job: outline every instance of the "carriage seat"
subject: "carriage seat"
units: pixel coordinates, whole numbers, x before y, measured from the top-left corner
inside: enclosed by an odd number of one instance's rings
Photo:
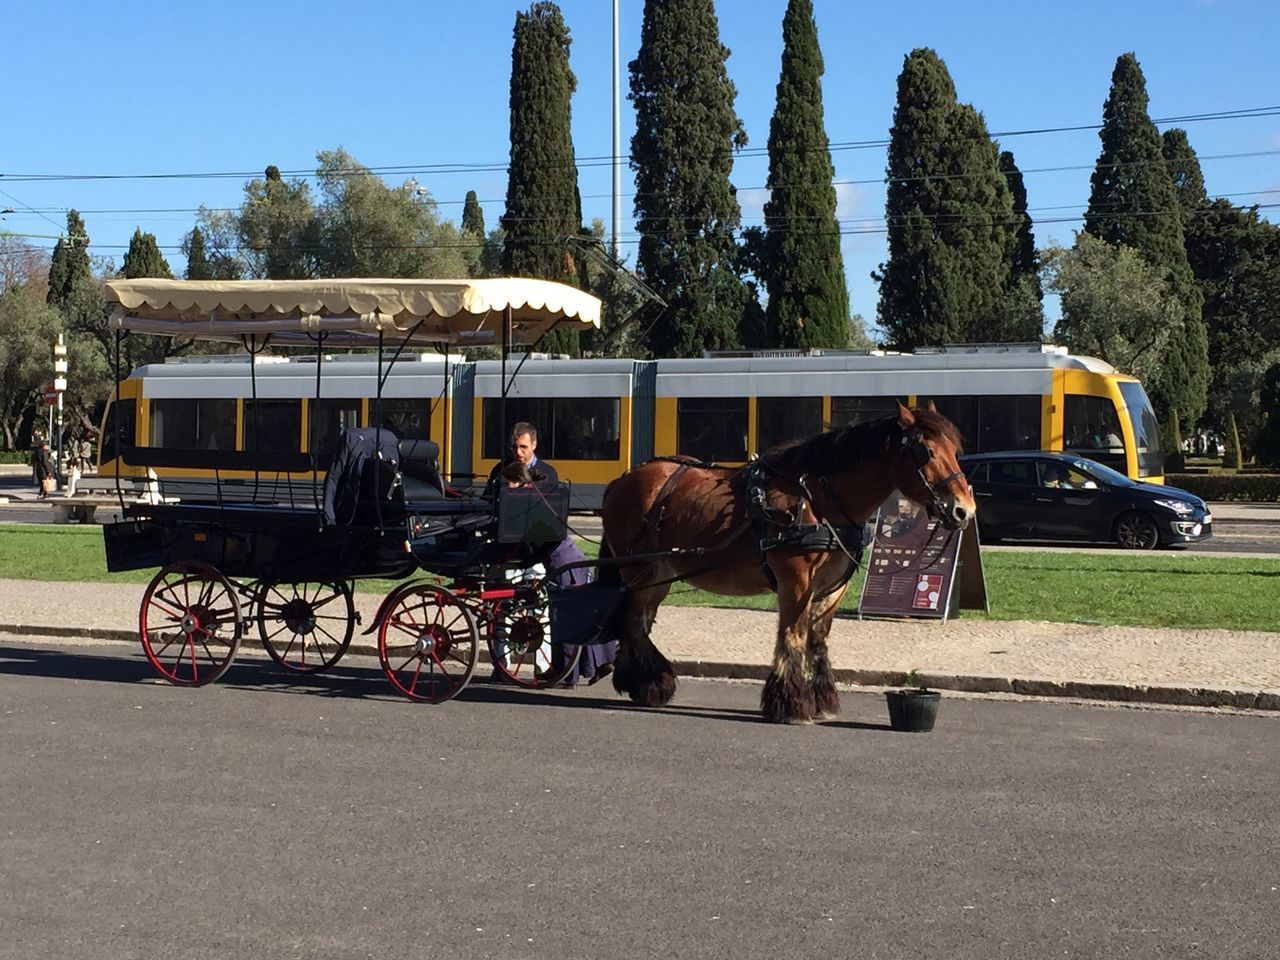
[[[439,445],[434,441],[422,439],[402,439],[397,443],[399,464],[405,500],[412,502],[434,501],[444,499],[445,488],[438,469]]]

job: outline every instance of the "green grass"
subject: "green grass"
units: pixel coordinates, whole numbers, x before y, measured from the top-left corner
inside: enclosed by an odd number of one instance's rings
[[[1004,620],[1022,619],[1168,627],[1280,631],[1280,559],[1235,558],[1191,553],[1099,553],[1002,551],[984,553],[983,560],[992,610],[989,615],[965,611],[963,616]],[[0,525],[0,578],[57,581],[145,583],[152,579],[152,569],[118,574],[106,573],[100,527],[74,526]],[[725,598],[675,584],[667,603],[776,610],[773,596]],[[861,588],[861,574],[853,580],[842,607],[854,611]],[[357,590],[383,593],[396,584],[390,581],[360,581]],[[595,550],[584,543],[589,556]]]

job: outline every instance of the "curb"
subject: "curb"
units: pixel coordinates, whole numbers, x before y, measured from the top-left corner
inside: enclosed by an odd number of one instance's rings
[[[918,686],[964,693],[999,694],[1027,697],[1060,698],[1119,703],[1135,703],[1280,712],[1280,690],[1240,690],[1203,687],[1137,684],[1105,682],[1015,678],[919,673],[913,678]],[[765,681],[771,670],[770,665],[698,660],[672,660],[678,676],[708,679]],[[0,623],[0,633],[22,635],[104,640],[138,643],[138,633],[129,630]],[[895,687],[904,685],[906,678],[904,672],[836,667],[833,671],[836,683],[870,687]],[[353,639],[348,654],[377,657],[376,646],[358,643]]]

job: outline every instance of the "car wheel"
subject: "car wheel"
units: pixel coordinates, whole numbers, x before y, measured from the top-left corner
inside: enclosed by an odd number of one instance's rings
[[[1126,549],[1143,550],[1152,550],[1158,544],[1158,530],[1154,522],[1143,513],[1131,512],[1123,515],[1118,519],[1115,529],[1115,540],[1119,546]]]

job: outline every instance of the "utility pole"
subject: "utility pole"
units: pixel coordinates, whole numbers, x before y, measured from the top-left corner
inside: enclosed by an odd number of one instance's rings
[[[613,168],[611,254],[616,259],[620,259],[621,186],[620,123],[619,25],[619,0],[613,0],[612,42],[613,62],[613,125],[612,164]]]
[[[63,428],[64,394],[67,387],[67,381],[66,376],[68,371],[67,352],[63,334],[58,334],[57,341],[53,347],[54,380],[53,385],[56,395],[56,445],[55,476],[60,476],[63,451]]]

